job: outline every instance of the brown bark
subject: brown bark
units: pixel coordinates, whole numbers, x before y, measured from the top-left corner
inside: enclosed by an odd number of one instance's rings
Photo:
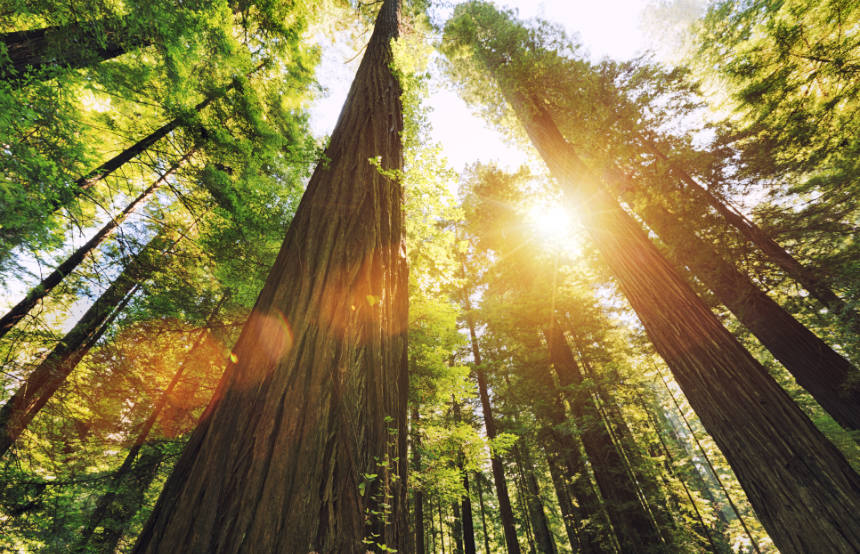
[[[502,523],[508,554],[520,554],[520,548],[514,523],[514,517],[507,486],[507,482],[501,460],[495,452],[491,452],[491,465],[497,496],[499,502],[500,518]],[[469,330],[474,363],[474,370],[476,377],[487,437],[491,440],[497,436],[496,425],[489,396],[486,376],[482,368],[482,361],[478,344],[474,321],[470,312],[471,308],[468,293],[463,294],[466,315],[466,319]]]
[[[636,202],[635,210],[669,247],[671,255],[678,265],[687,266],[773,355],[837,422],[847,429],[860,429],[860,371],[786,311],[755,285],[749,278],[723,259],[713,246],[698,237],[684,221],[657,202]],[[613,171],[608,180],[618,191],[635,189],[637,184],[619,171]]]
[[[606,502],[606,508],[620,544],[623,551],[654,548],[663,543],[659,532],[636,494],[638,486],[630,477],[625,462],[615,447],[590,393],[580,390],[585,379],[558,324],[553,324],[551,328],[544,330],[551,361],[561,384],[565,390],[574,416],[581,429],[581,438],[594,472],[598,487]]]
[[[129,44],[137,47],[150,43],[146,39],[123,36],[124,32],[122,21],[106,19],[89,23],[71,23],[64,25],[4,33],[0,35],[0,40],[6,47],[10,63],[0,66],[0,76],[15,86],[20,86],[30,72],[38,79],[43,80],[55,76],[50,72],[42,71],[49,67],[64,67],[77,68],[86,67],[116,57],[125,53]]]
[[[134,258],[49,354],[44,359],[0,410],[0,457],[6,452],[102,335],[130,297],[138,284],[147,278],[154,269],[153,264],[166,243],[162,235],[158,235]]]
[[[59,265],[37,285],[31,289],[23,300],[11,308],[0,320],[0,339],[35,307],[38,302],[42,299],[69,274],[76,269],[85,258],[91,253],[143,202],[154,193],[179,166],[186,161],[193,152],[189,152],[166,171],[153,183],[142,192],[125,207],[121,213],[111,219],[90,239],[75,251]]]
[[[135,548],[135,552],[365,552],[369,542],[404,551],[408,550],[405,492],[406,462],[406,360],[407,284],[399,183],[391,176],[402,167],[400,86],[391,71],[391,40],[399,34],[399,2],[386,0],[327,150],[328,163],[315,170],[267,282],[233,352],[237,361],[229,366],[214,398],[173,472]],[[382,171],[370,161],[378,160]]]
[[[703,186],[687,172],[672,162],[659,148],[656,144],[642,133],[637,133],[637,137],[656,157],[669,164],[671,171],[688,186],[688,190],[694,197],[707,203],[750,242],[766,255],[769,260],[780,268],[795,281],[800,284],[825,307],[846,322],[855,333],[860,334],[860,314],[845,302],[822,280],[816,275],[815,271],[803,265],[756,224]]]
[[[780,549],[789,553],[816,550],[848,551],[860,542],[860,523],[851,514],[860,512],[860,479],[837,449],[829,443],[779,386],[722,325],[661,255],[634,221],[612,199],[574,153],[542,106],[531,103],[511,86],[503,89],[532,141],[571,202],[581,214],[590,235],[643,324],[656,349],[667,362],[695,410],[727,458],[768,532]]]

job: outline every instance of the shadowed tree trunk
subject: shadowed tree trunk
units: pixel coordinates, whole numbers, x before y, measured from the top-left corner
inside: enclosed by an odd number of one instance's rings
[[[576,512],[565,482],[564,473],[556,456],[551,455],[549,451],[545,451],[550,473],[555,491],[566,532],[573,552],[591,552],[581,545],[577,532],[577,528],[579,517]]]
[[[474,361],[474,372],[476,377],[487,437],[491,440],[497,436],[497,431],[489,396],[486,376],[482,368],[482,361],[474,321],[471,314],[471,304],[467,292],[463,292],[463,299]],[[499,503],[500,517],[504,533],[508,554],[520,554],[520,548],[514,523],[514,517],[507,486],[507,482],[501,461],[495,452],[491,452],[491,466],[497,495]]]
[[[165,247],[166,239],[160,234],[150,241],[84,314],[60,342],[28,376],[25,381],[0,410],[0,457],[6,452],[23,431],[103,334],[131,296],[134,288],[154,271],[158,255]]]
[[[480,473],[476,473],[476,479],[475,479],[482,525],[484,546],[486,553],[490,554],[490,540],[486,518],[483,496],[483,490],[481,483],[482,476]]]
[[[406,492],[407,280],[401,209],[401,186],[393,177],[402,166],[400,87],[391,70],[391,40],[399,35],[399,2],[384,0],[373,33],[326,152],[329,162],[315,169],[267,282],[233,352],[233,358],[208,409],[171,475],[135,547],[135,552],[359,552],[384,547],[407,551]]]
[[[463,476],[463,484],[465,493],[461,498],[460,506],[462,526],[461,529],[465,554],[476,554],[476,549],[470,489],[470,484],[467,471],[464,466],[464,456],[462,450],[458,455],[458,467]],[[452,410],[455,422],[459,424],[461,420],[460,410],[460,406],[452,394]]]
[[[193,153],[189,152],[167,170],[153,183],[128,204],[122,212],[108,221],[97,233],[68,257],[37,285],[31,289],[23,300],[11,308],[0,320],[0,339],[35,307],[38,302],[42,299],[69,274],[76,269],[85,258],[91,253],[143,202],[154,193],[179,166]]]
[[[414,491],[415,551],[419,554],[426,554],[425,538],[424,533],[424,497],[422,488],[418,487]],[[416,471],[421,471],[420,431],[419,433],[419,412],[417,404],[413,404],[411,416],[412,422],[412,455],[413,469]]]
[[[10,63],[0,66],[0,78],[10,82],[13,87],[20,86],[30,72],[38,79],[42,80],[55,76],[50,72],[41,71],[49,67],[60,68],[64,67],[77,68],[86,67],[125,54],[129,45],[137,47],[150,43],[147,39],[124,36],[124,26],[121,20],[105,19],[88,23],[70,23],[65,25],[10,32],[0,34],[0,40],[6,47]]]
[[[535,473],[535,469],[530,452],[522,440],[515,447],[515,453],[522,473],[524,484],[525,499],[538,552],[545,554],[555,554],[556,549],[544,508],[543,502],[540,495],[540,490]]]
[[[560,327],[554,323],[549,329],[543,329],[553,366],[558,376],[560,385],[565,389],[573,415],[581,429],[581,438],[592,467],[598,486],[606,503],[606,508],[622,550],[653,549],[663,543],[659,531],[642,505],[636,492],[638,485],[631,480],[626,464],[615,447],[590,392],[582,389],[584,378]]]
[[[851,551],[860,543],[860,522],[853,514],[860,513],[860,479],[837,449],[821,433],[758,363],[733,337],[662,256],[635,221],[626,214],[572,150],[542,105],[517,86],[517,75],[507,72],[519,64],[508,64],[517,52],[493,50],[496,44],[508,45],[494,32],[480,34],[488,40],[476,40],[477,29],[486,22],[490,27],[506,17],[482,4],[470,4],[461,11],[462,16],[483,18],[455,30],[463,33],[461,41],[471,47],[479,61],[497,78],[501,90],[572,206],[579,211],[583,224],[639,317],[654,346],[667,363],[698,416],[728,460],[756,512],[778,548],[784,552]]]
[[[698,237],[689,225],[656,201],[637,202],[634,209],[668,246],[677,265],[687,266],[773,355],[837,422],[847,429],[860,429],[860,372],[847,360],[836,352],[757,287],[749,278],[723,259],[713,246]],[[619,171],[612,171],[607,180],[619,191],[635,189],[637,184]]]

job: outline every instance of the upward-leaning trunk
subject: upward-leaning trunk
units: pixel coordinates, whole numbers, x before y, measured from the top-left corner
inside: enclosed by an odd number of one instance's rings
[[[786,311],[755,285],[749,278],[723,259],[712,245],[699,238],[688,224],[657,202],[637,202],[634,208],[648,226],[655,231],[668,246],[678,265],[686,265],[753,334],[837,422],[847,429],[860,429],[860,371]],[[612,171],[606,178],[618,191],[636,189],[634,182],[619,171]]]
[[[652,140],[639,131],[636,136],[658,158],[669,164],[671,171],[686,184],[691,195],[707,203],[750,242],[756,246],[772,262],[803,287],[824,306],[846,322],[855,333],[860,334],[860,314],[853,308],[847,304],[822,280],[813,271],[802,264],[757,225],[738,211],[723,201],[702,185],[687,172],[669,159]]]
[[[327,161],[315,170],[272,270],[234,350],[232,359],[213,399],[171,475],[135,547],[134,552],[358,552],[384,547],[407,551],[406,497],[407,275],[401,210],[402,192],[396,175],[402,166],[400,85],[392,72],[391,41],[399,35],[399,2],[384,0],[375,28],[326,152]]]
[[[860,542],[860,522],[851,514],[860,513],[860,478],[851,468],[841,453],[825,438],[759,364],[720,323],[647,238],[645,234],[600,185],[564,139],[544,108],[529,101],[505,81],[502,88],[532,141],[570,201],[582,215],[587,230],[643,324],[656,349],[666,361],[698,415],[727,458],[761,520],[778,547],[785,552],[848,551]]]
[[[424,497],[422,488],[416,488],[414,491],[414,512],[415,552],[419,554],[426,554],[424,522]],[[420,416],[417,404],[413,404],[411,417],[412,423],[412,453],[413,471],[421,471],[421,458],[420,443],[419,420]]]
[[[33,307],[69,274],[76,269],[85,258],[92,252],[143,202],[157,190],[176,169],[193,153],[189,152],[175,163],[154,182],[127,205],[120,214],[112,218],[94,235],[89,240],[76,250],[39,283],[28,292],[24,299],[10,309],[0,320],[0,339],[34,308]]]
[[[86,23],[75,22],[64,25],[10,32],[0,34],[0,41],[6,46],[10,63],[4,66],[0,64],[0,79],[8,81],[15,87],[19,86],[30,72],[38,79],[42,80],[54,76],[49,72],[41,71],[49,67],[66,67],[77,68],[86,67],[124,54],[129,46],[138,47],[149,43],[148,39],[127,36],[121,19],[103,19],[98,21]]]
[[[158,235],[134,258],[64,337],[61,341],[28,376],[26,380],[0,410],[0,457],[5,453],[97,341],[120,311],[125,299],[129,298],[134,288],[153,271],[157,255],[166,244],[162,235]]]
[[[549,329],[543,329],[552,362],[561,385],[566,389],[572,412],[581,428],[582,441],[593,469],[598,486],[606,502],[606,508],[622,549],[626,551],[659,547],[663,542],[659,532],[636,494],[638,485],[630,478],[625,462],[614,445],[589,391],[575,390],[583,386],[584,378],[560,327],[554,323]]]
[[[463,476],[463,485],[465,494],[461,497],[460,506],[462,526],[461,529],[465,554],[476,554],[476,548],[470,489],[470,484],[468,474],[464,466],[464,456],[461,451],[458,455],[457,465]],[[458,401],[452,396],[452,412],[456,423],[460,423],[460,407]]]
[[[539,485],[536,476],[536,472],[530,451],[522,439],[515,447],[515,453],[522,471],[525,488],[525,499],[538,551],[544,554],[555,554],[557,550],[551,533],[541,497]]]
[[[499,505],[500,517],[504,533],[508,554],[517,554],[521,552],[514,522],[514,517],[507,486],[507,482],[501,460],[495,452],[491,452],[491,467]],[[486,375],[482,367],[482,361],[474,323],[471,313],[471,307],[468,293],[464,292],[463,296],[467,323],[470,335],[472,351],[475,365],[474,370],[476,377],[487,437],[491,440],[497,436],[496,426],[488,390]]]

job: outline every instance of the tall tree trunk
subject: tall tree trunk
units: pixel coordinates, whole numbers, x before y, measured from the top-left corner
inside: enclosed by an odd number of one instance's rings
[[[759,364],[720,323],[648,239],[640,227],[611,198],[567,143],[542,105],[528,100],[505,79],[502,88],[532,141],[570,201],[580,211],[586,228],[643,324],[656,349],[666,361],[703,423],[728,459],[763,524],[779,548],[785,552],[834,551],[849,550],[860,543],[860,521],[848,514],[860,513],[860,478],[851,468],[841,453],[825,438]]]
[[[540,494],[540,490],[535,473],[535,468],[528,448],[521,440],[515,447],[515,453],[523,475],[525,499],[538,551],[544,554],[555,554],[556,548],[549,526]]]
[[[490,540],[486,517],[483,495],[483,490],[481,483],[482,476],[480,473],[476,473],[476,485],[482,525],[484,546],[486,554],[490,554]]]
[[[817,276],[815,271],[804,266],[757,225],[737,210],[719,198],[693,178],[690,174],[674,163],[660,149],[654,141],[648,138],[642,132],[637,132],[637,137],[656,157],[669,164],[671,171],[687,185],[692,196],[707,203],[750,242],[766,255],[769,260],[780,268],[795,281],[800,284],[825,307],[846,322],[855,333],[860,334],[860,313],[846,303],[822,280]]]
[[[111,219],[89,240],[76,250],[39,283],[28,292],[24,299],[9,310],[0,320],[0,339],[34,308],[39,301],[43,298],[68,275],[78,267],[82,261],[100,245],[134,210],[157,190],[167,179],[174,172],[186,161],[194,151],[190,151],[166,171],[154,182],[127,205],[121,213]]]
[[[135,548],[135,552],[273,552],[278,551],[363,552],[373,545],[408,550],[406,507],[407,278],[401,211],[402,189],[394,177],[402,166],[400,85],[391,70],[391,41],[399,35],[399,1],[384,0],[375,28],[326,152],[329,161],[314,171],[274,266],[233,352],[237,361],[229,365],[213,400],[171,475]]]
[[[547,450],[546,456],[552,480],[566,532],[573,552],[590,552],[590,550],[583,548],[579,539],[577,528],[579,518],[568,490],[565,482],[564,473],[557,457],[553,456]]]
[[[454,538],[454,550],[455,554],[463,554],[463,533],[462,518],[460,506],[456,501],[452,505],[454,517],[452,533]]]
[[[164,248],[166,241],[160,233],[134,258],[49,354],[44,359],[0,410],[0,457],[5,453],[106,330],[113,319],[117,316],[137,285],[148,277],[154,270],[158,255]]]
[[[425,538],[424,533],[424,494],[422,488],[415,488],[414,493],[415,541],[415,551],[419,554],[426,554]],[[414,471],[421,471],[421,463],[420,441],[419,420],[420,416],[417,404],[413,404],[411,416],[412,422],[412,461]]]
[[[749,278],[723,259],[712,245],[699,238],[687,223],[655,201],[635,203],[635,209],[645,222],[668,245],[676,265],[687,266],[774,356],[838,423],[848,429],[860,429],[860,371],[792,316],[755,285]],[[617,170],[606,176],[618,191],[636,189],[636,183]]]
[[[478,344],[474,321],[471,314],[471,304],[467,293],[463,292],[463,298],[467,323],[469,330],[476,377],[487,437],[492,441],[497,435],[496,425],[489,396],[486,376],[482,366],[482,360]],[[514,517],[507,486],[507,482],[502,463],[497,453],[491,452],[491,466],[497,495],[499,503],[500,517],[504,533],[508,554],[518,554],[521,552],[514,523]]]
[[[0,78],[9,82],[15,87],[20,86],[31,70],[37,79],[43,80],[55,76],[50,72],[41,71],[49,67],[66,67],[77,68],[86,67],[124,54],[129,46],[137,47],[148,44],[150,40],[125,36],[123,22],[119,19],[104,19],[87,23],[71,23],[64,25],[10,32],[0,34],[0,40],[6,47],[10,63],[4,66],[0,65]]]
[[[615,447],[589,391],[581,390],[584,378],[560,327],[554,323],[550,329],[543,329],[552,362],[561,385],[566,391],[574,417],[581,428],[582,441],[592,466],[599,489],[606,502],[606,508],[622,549],[626,551],[642,548],[653,548],[663,543],[659,533],[636,493],[638,484],[631,480],[626,464]]]
[[[457,461],[458,467],[463,476],[464,495],[461,498],[460,508],[462,515],[462,527],[461,529],[465,554],[476,554],[476,549],[473,518],[468,473],[465,469],[463,452],[459,452]],[[455,422],[459,424],[461,420],[459,404],[452,395],[452,410]]]
[[[225,294],[213,310],[194,344],[185,356],[168,384],[156,402],[147,418],[141,426],[122,464],[114,473],[108,485],[107,490],[98,500],[88,523],[81,532],[76,551],[86,551],[92,537],[105,518],[116,520],[110,512],[126,513],[130,507],[127,498],[118,498],[124,509],[113,505],[117,502],[119,488],[129,474],[138,474],[132,469],[137,457],[145,445],[153,427],[170,400],[183,377],[189,362],[197,356],[209,330],[213,327],[218,313],[228,296]],[[115,545],[122,534],[123,522],[117,521],[106,527],[92,542],[102,552],[107,551],[111,544]],[[144,490],[140,492],[140,500],[149,483],[140,483]],[[151,483],[155,475],[154,469],[149,479]],[[136,510],[127,516],[132,517]],[[149,466],[144,462],[143,467]],[[110,537],[115,537],[115,541]]]

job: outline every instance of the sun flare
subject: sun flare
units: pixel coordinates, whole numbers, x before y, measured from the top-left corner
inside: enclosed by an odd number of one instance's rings
[[[543,245],[566,252],[574,257],[580,253],[579,234],[576,230],[575,220],[563,206],[555,203],[537,204],[530,208],[528,212],[529,225],[536,237]]]

